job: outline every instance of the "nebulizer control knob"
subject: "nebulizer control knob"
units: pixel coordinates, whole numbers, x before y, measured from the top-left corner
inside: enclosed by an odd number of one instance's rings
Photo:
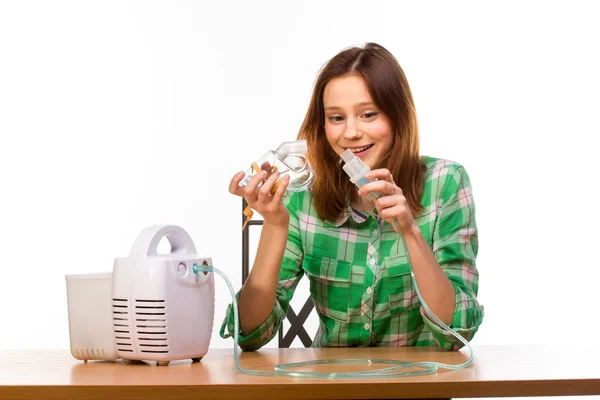
[[[183,263],[179,263],[178,268],[178,275],[181,277],[185,277],[187,274],[187,268],[185,264],[185,263],[181,262]]]

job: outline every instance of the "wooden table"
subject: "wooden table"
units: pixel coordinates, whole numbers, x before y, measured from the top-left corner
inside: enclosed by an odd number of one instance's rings
[[[475,346],[475,361],[470,367],[457,371],[441,370],[431,375],[388,379],[320,379],[252,376],[239,373],[235,367],[232,349],[212,349],[201,362],[192,364],[190,360],[173,362],[168,366],[158,367],[154,362],[126,365],[121,362],[79,361],[73,358],[68,351],[0,351],[0,399],[46,398],[53,399],[105,398],[110,399],[283,399],[386,399],[399,398],[560,396],[600,394],[600,350],[596,348],[584,348],[528,346]],[[326,358],[376,358],[433,361],[455,364],[465,361],[468,357],[467,350],[455,352],[418,348],[352,348],[348,349],[264,349],[257,352],[240,353],[242,366],[249,369],[269,370],[276,364]],[[310,367],[318,372],[348,370],[341,365]],[[366,365],[358,365],[358,369],[364,369]]]

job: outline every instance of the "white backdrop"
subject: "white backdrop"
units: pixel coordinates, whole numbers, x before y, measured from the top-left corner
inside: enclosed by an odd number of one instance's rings
[[[600,96],[597,7],[593,1],[488,2],[306,1],[178,1],[7,1],[0,3],[0,251],[1,255],[0,298],[3,309],[0,348],[69,348],[65,274],[111,271],[114,257],[127,255],[137,234],[147,225],[161,223],[179,224],[191,234],[200,254],[211,256],[216,267],[226,272],[237,291],[241,284],[241,203],[226,190],[231,176],[283,141],[294,139],[304,116],[316,74],[325,61],[347,46],[375,40],[395,54],[406,72],[415,97],[422,135],[422,153],[460,162],[472,177],[480,239],[480,300],[486,308],[484,323],[472,344],[540,343],[559,344],[591,341],[600,328],[597,299],[599,216],[595,208],[599,193],[597,172]],[[225,285],[217,276],[217,302],[212,347],[231,348],[232,342],[217,335],[230,296]],[[317,321],[313,314],[308,327],[313,334]]]

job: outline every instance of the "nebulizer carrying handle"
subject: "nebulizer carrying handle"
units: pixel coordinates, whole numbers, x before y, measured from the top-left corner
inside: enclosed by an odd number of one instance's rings
[[[264,170],[267,171],[267,179],[273,172],[279,172],[281,176],[288,175],[290,179],[286,191],[295,192],[306,190],[310,188],[314,182],[315,178],[314,172],[310,167],[305,156],[307,152],[307,144],[305,140],[297,140],[284,142],[275,150],[269,150],[255,162],[251,163],[251,167],[246,170],[244,178],[241,180],[239,185],[243,187],[247,185],[254,176]],[[249,205],[243,212],[246,217],[246,220],[242,228],[243,231],[254,213]],[[275,193],[280,183],[278,179],[271,189],[271,194]]]
[[[158,255],[158,245],[163,237],[166,237],[171,247],[171,254],[196,254],[195,246],[191,237],[185,230],[175,225],[153,225],[146,228],[139,234],[134,243],[130,252],[130,259],[135,260],[141,260]]]

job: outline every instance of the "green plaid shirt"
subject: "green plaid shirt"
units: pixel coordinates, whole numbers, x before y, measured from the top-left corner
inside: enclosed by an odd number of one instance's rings
[[[290,214],[290,227],[276,292],[276,299],[272,313],[257,329],[246,336],[238,335],[239,345],[244,350],[256,350],[270,341],[276,334],[287,312],[290,301],[301,278],[306,275],[310,282],[310,293],[319,317],[319,325],[312,347],[391,346],[438,346],[450,350],[460,349],[462,343],[427,317],[414,289],[407,259],[407,250],[390,224],[375,216],[360,213],[349,206],[337,221],[323,221],[317,216],[311,192],[307,191],[288,196],[285,202]],[[474,336],[483,319],[483,308],[476,299],[478,288],[478,272],[476,266],[478,243],[474,204],[469,177],[464,167],[454,162],[423,156],[422,160],[427,166],[421,203],[425,210],[415,218],[437,261],[454,286],[456,294],[452,328],[468,340]],[[221,337],[228,338],[234,330],[232,305],[230,303],[220,331]]]

